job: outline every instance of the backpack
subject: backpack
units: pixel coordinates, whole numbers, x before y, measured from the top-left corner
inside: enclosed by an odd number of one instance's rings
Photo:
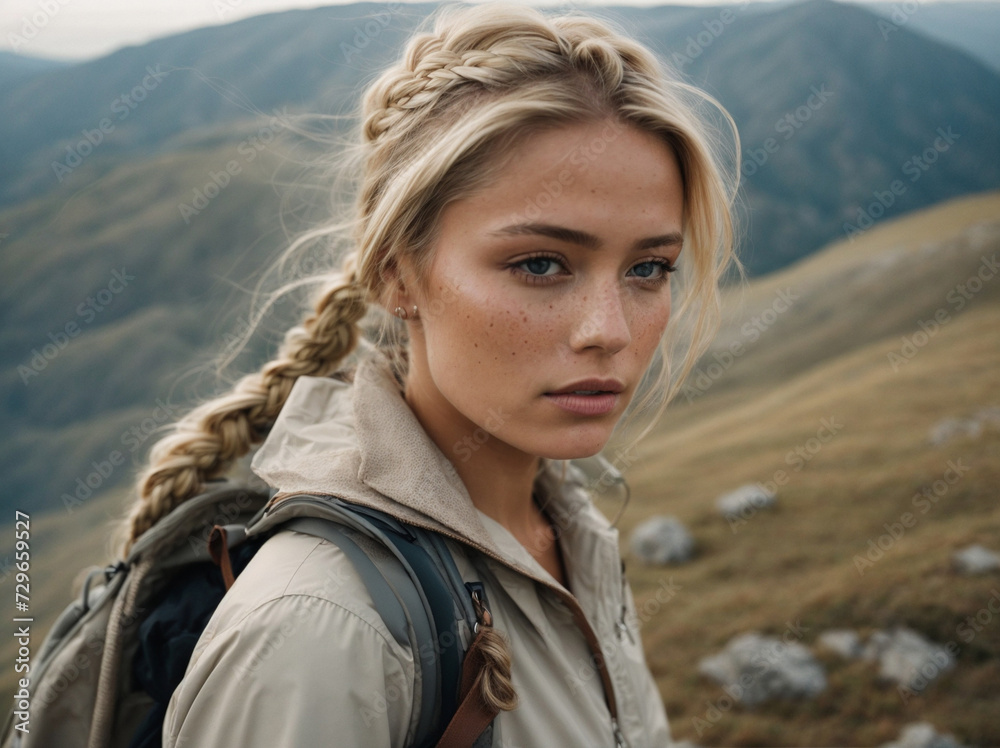
[[[167,702],[183,676],[197,640],[228,589],[263,544],[273,533],[291,529],[326,539],[341,548],[361,577],[389,631],[400,644],[411,648],[420,674],[421,709],[413,748],[484,746],[492,744],[492,722],[497,712],[482,703],[476,679],[483,662],[477,655],[478,636],[491,622],[483,584],[464,582],[441,536],[403,523],[383,513],[329,496],[298,494],[271,504],[272,494],[224,479],[208,482],[206,492],[183,502],[138,538],[124,559],[88,574],[79,599],[71,603],[56,621],[32,663],[27,690],[19,688],[2,736],[2,748],[160,748]],[[31,712],[19,711],[26,697]],[[462,642],[475,636],[467,649]]]

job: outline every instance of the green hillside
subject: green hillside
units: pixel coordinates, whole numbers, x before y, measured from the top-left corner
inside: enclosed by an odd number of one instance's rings
[[[6,289],[0,345],[9,363],[0,373],[5,418],[17,436],[0,441],[0,461],[10,490],[0,501],[8,509],[15,497],[27,495],[33,512],[62,508],[61,496],[90,471],[91,462],[122,448],[130,460],[143,454],[149,432],[139,444],[126,434],[135,426],[147,432],[161,402],[175,409],[209,393],[217,384],[210,372],[194,370],[246,329],[250,288],[234,285],[232,278],[253,280],[288,240],[279,218],[280,203],[274,185],[282,156],[278,148],[260,152],[251,162],[239,153],[239,141],[118,166],[67,201],[52,195],[0,213],[0,224],[11,227],[4,258],[17,283]],[[197,214],[182,218],[181,205],[193,205],[197,193],[234,159],[242,171]],[[117,485],[124,475],[116,472],[105,487]]]

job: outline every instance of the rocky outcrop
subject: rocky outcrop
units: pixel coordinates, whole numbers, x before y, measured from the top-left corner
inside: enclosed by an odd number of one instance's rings
[[[716,505],[722,515],[728,519],[739,518],[746,518],[761,509],[773,506],[776,502],[776,494],[769,490],[757,484],[746,484],[717,498]]]
[[[817,639],[817,644],[821,647],[829,650],[847,659],[856,659],[861,657],[863,650],[860,638],[856,632],[848,629],[825,630]]]
[[[1000,569],[1000,555],[980,545],[971,545],[955,553],[952,558],[955,566],[960,573],[972,575],[988,573]]]
[[[684,525],[676,517],[658,516],[650,519],[637,526],[630,536],[630,549],[636,557],[645,563],[655,565],[677,564],[687,562],[692,558],[695,548],[694,540]]]
[[[733,699],[750,706],[774,699],[812,698],[826,689],[827,682],[824,669],[807,648],[797,642],[787,643],[776,637],[768,637],[751,632],[734,637],[720,653],[703,659],[699,664],[699,672],[716,680]]]
[[[883,744],[882,748],[964,748],[952,735],[939,734],[931,724],[924,722],[907,724],[901,732],[899,738],[894,742]]]
[[[918,693],[941,675],[955,667],[955,658],[946,648],[929,641],[918,633],[908,628],[901,627],[888,631],[876,631],[869,639],[864,648],[863,658],[870,661],[878,661],[880,668],[880,676]]]

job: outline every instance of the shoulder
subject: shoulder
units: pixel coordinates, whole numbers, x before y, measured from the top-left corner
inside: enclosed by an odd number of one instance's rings
[[[311,610],[321,615],[320,610],[338,609],[368,626],[406,659],[412,659],[411,652],[398,646],[376,610],[372,599],[354,566],[338,547],[320,538],[293,531],[281,531],[266,540],[226,594],[205,631],[204,640],[209,640],[234,627],[245,628],[270,624],[283,611],[305,615]]]
[[[266,540],[222,600],[197,644],[183,680],[172,695],[164,724],[164,746],[242,746],[334,744],[362,746],[372,734],[384,745],[402,745],[412,726],[415,672],[412,651],[396,642],[381,620],[366,589],[347,558],[328,541],[292,531],[282,531]]]

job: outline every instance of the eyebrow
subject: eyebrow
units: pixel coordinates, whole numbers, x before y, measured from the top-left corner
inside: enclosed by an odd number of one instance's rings
[[[602,241],[594,235],[584,231],[544,223],[532,222],[512,224],[490,232],[490,236],[527,235],[539,235],[597,250],[602,246]],[[667,234],[640,239],[633,243],[632,250],[639,251],[659,247],[669,247],[681,245],[684,241],[680,232],[672,232]]]

